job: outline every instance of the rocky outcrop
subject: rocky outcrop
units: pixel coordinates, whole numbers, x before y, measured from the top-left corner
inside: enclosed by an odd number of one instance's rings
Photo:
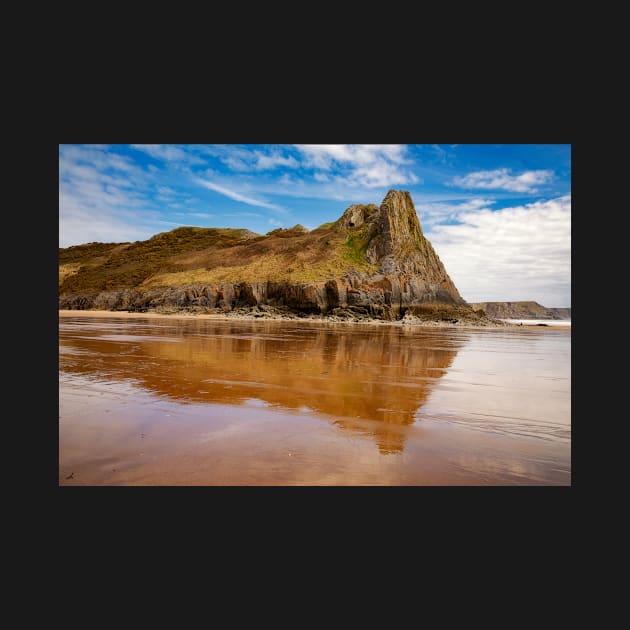
[[[571,320],[571,308],[547,308],[534,301],[517,301],[515,302],[491,302],[471,303],[470,306],[477,311],[483,310],[487,317],[499,319],[538,319],[561,320]]]
[[[375,317],[386,319],[400,319],[410,307],[433,304],[472,311],[460,295],[430,243],[424,236],[409,192],[390,190],[380,206],[372,205],[351,205],[334,225],[334,229],[346,234],[349,251],[373,271],[364,271],[359,264],[339,277],[313,282],[241,282],[200,283],[141,290],[139,288],[102,291],[94,295],[76,294],[61,294],[59,308],[81,309],[134,310],[198,308],[226,311],[244,307],[273,306],[305,313],[330,314],[339,309],[351,309]],[[300,225],[280,232],[283,237],[308,232]]]
[[[407,307],[414,304],[437,302],[456,305],[451,295],[436,288],[428,291],[426,283],[414,277],[407,278],[403,275],[379,275],[368,277],[358,273],[341,279],[302,284],[280,283],[238,283],[198,284],[143,291],[131,290],[105,291],[93,296],[67,294],[60,297],[59,307],[65,309],[127,310],[140,311],[162,308],[180,308],[199,307],[229,311],[239,308],[261,305],[284,307],[297,312],[328,314],[336,309],[353,307],[372,316],[387,319],[395,319],[403,315]]]
[[[424,283],[430,301],[440,301],[448,294],[454,303],[463,304],[464,302],[430,243],[423,235],[418,217],[410,193],[392,190],[388,192],[380,208],[380,233],[376,236],[367,253],[368,258],[378,261],[382,272],[386,274],[403,274],[419,282]]]

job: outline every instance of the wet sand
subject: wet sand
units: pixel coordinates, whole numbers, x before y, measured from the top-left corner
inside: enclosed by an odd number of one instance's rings
[[[60,314],[59,484],[69,485],[570,485],[570,331],[522,327],[482,330],[290,321],[224,321],[212,316],[194,316],[70,311]]]

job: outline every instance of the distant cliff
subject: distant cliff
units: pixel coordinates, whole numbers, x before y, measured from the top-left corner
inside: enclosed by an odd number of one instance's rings
[[[491,302],[471,303],[470,305],[475,311],[483,310],[488,317],[499,319],[538,319],[561,320],[571,320],[571,308],[551,308],[545,307],[534,301],[519,301],[517,302]]]
[[[168,308],[227,312],[237,308],[276,307],[298,312],[327,314],[347,310],[387,319],[398,319],[408,312],[432,318],[448,318],[456,311],[458,317],[479,318],[462,298],[432,246],[423,233],[409,192],[390,190],[380,205],[350,205],[338,220],[309,231],[299,225],[289,229],[276,229],[263,236],[245,230],[184,227],[133,243],[92,243],[59,250],[59,307],[74,309],[151,310]]]

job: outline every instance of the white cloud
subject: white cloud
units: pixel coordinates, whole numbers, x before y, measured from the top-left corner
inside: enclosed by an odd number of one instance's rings
[[[231,170],[241,173],[257,173],[279,168],[292,169],[313,169],[312,173],[294,179],[285,172],[275,182],[263,179],[249,180],[260,193],[266,187],[269,193],[276,183],[287,188],[277,190],[277,194],[285,194],[293,196],[303,196],[302,192],[294,194],[298,188],[302,191],[309,187],[313,189],[311,196],[327,198],[353,198],[361,187],[367,190],[422,182],[411,170],[413,163],[408,156],[408,148],[404,145],[291,145],[270,145],[266,147],[247,148],[247,146],[221,145],[207,145],[194,148],[202,153],[217,158]],[[218,177],[225,178],[225,174],[205,172],[214,180]],[[329,185],[324,193],[317,184]]]
[[[274,152],[268,155],[257,151],[256,156],[257,160],[256,165],[257,170],[266,170],[276,168],[280,166],[287,168],[295,168],[299,167],[299,162],[292,156],[284,156],[277,152]]]
[[[235,155],[226,155],[221,158],[221,161],[233,171],[246,171],[251,170],[251,165],[241,158]]]
[[[286,212],[286,210],[280,206],[245,195],[239,192],[211,182],[198,178],[196,181],[202,186],[235,200],[249,205],[261,207],[281,212]]]
[[[106,150],[109,149],[111,145],[105,144],[85,144],[81,146],[98,149],[102,150]]]
[[[474,172],[462,177],[454,177],[451,183],[462,188],[477,189],[502,189],[515,192],[536,192],[538,186],[549,182],[553,177],[554,173],[550,170],[540,170],[526,171],[517,175],[511,175],[508,168],[502,168],[489,171],[482,171]]]
[[[420,179],[404,165],[412,163],[407,157],[407,147],[403,145],[350,145],[295,145],[304,157],[303,166],[321,171],[329,171],[333,169],[339,169],[342,173],[333,178],[337,183],[353,186],[364,186],[369,188],[418,183]],[[320,176],[317,181],[326,181]]]
[[[303,145],[295,145],[306,158],[306,165],[327,170],[333,167],[334,163],[350,163],[357,166],[364,166],[372,164],[379,157],[398,164],[403,164],[411,162],[406,157],[406,145],[380,145],[376,144],[364,145],[357,144],[353,145],[334,144],[322,145]]]
[[[111,154],[99,147],[78,145],[74,146],[61,145],[59,155],[59,242],[61,247],[96,241],[120,242],[147,238],[161,229],[159,217],[148,195],[147,174],[123,156]]]
[[[177,146],[164,144],[132,144],[131,147],[137,150],[142,151],[157,159],[168,162],[183,162],[200,165],[206,162],[197,156],[192,154]]]
[[[431,146],[435,153],[437,158],[440,162],[444,164],[447,162],[448,152],[444,149],[438,144],[433,144]]]
[[[63,247],[90,242],[123,242],[144,239],[159,231],[157,215],[150,210],[143,199],[134,193],[118,190],[108,190],[100,181],[80,180],[61,181],[59,195],[59,246]]]
[[[424,228],[448,221],[457,220],[460,214],[467,211],[477,211],[483,208],[487,208],[497,202],[490,200],[477,198],[473,198],[459,203],[435,202],[422,202],[415,205],[421,224]]]
[[[427,235],[463,297],[469,302],[534,300],[548,307],[570,306],[571,298],[571,196],[567,195],[555,199],[494,211],[487,209],[463,212],[458,215],[459,225],[436,225]]]
[[[175,190],[167,186],[163,186],[159,185],[157,188],[157,190],[159,194],[167,196],[171,195],[171,196],[177,194]]]
[[[238,212],[234,213],[222,213],[222,216],[227,217],[237,217],[258,218],[264,218],[264,215],[258,213],[246,212]]]
[[[129,242],[137,240],[144,240],[161,230],[157,227],[149,228],[131,225],[129,222],[110,216],[99,215],[95,216],[90,213],[82,213],[79,209],[77,213],[68,214],[59,226],[59,246],[63,247],[92,242]]]
[[[107,145],[59,145],[59,158],[67,164],[88,166],[96,169],[100,171],[111,170],[122,172],[126,175],[133,174],[137,174],[140,170],[129,157],[107,152]]]
[[[203,153],[216,157],[232,170],[240,172],[247,172],[271,170],[279,167],[290,168],[297,168],[301,165],[292,155],[284,155],[278,147],[272,146],[268,150],[258,149],[252,150],[242,146],[222,145],[212,145],[199,148]]]
[[[216,215],[208,213],[200,212],[188,212],[184,214],[186,215],[184,216],[190,216],[198,218],[208,219],[215,218]]]

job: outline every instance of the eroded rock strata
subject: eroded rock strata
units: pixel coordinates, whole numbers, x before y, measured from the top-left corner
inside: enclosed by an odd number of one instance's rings
[[[193,257],[179,251],[168,259],[152,253],[156,260],[155,268],[145,265],[130,277],[111,271],[124,268],[126,258],[132,260],[134,249],[146,243],[112,245],[107,251],[98,251],[99,257],[83,260],[76,254],[71,264],[62,265],[64,250],[60,250],[60,308],[145,311],[196,310],[207,312],[230,312],[247,309],[262,313],[284,312],[342,316],[349,313],[389,320],[399,319],[408,313],[423,318],[446,319],[452,316],[476,319],[480,318],[462,298],[432,246],[424,235],[409,192],[390,190],[379,207],[374,204],[350,206],[337,221],[309,232],[301,226],[285,230],[275,230],[263,238],[248,231],[229,243],[218,242],[205,249],[194,250],[196,265],[205,264],[205,273],[191,268]],[[266,270],[267,278],[251,281],[257,269],[270,269],[269,260],[291,262],[291,241],[297,242],[294,257],[303,267],[291,277],[292,268],[275,278]],[[189,276],[229,276],[231,268],[235,276],[228,281],[204,281],[180,283],[187,272]],[[217,264],[216,249],[223,247],[221,260],[229,260],[230,251],[248,263],[239,267]],[[310,268],[316,276],[321,266],[324,277],[300,282]],[[338,266],[325,268],[326,256]]]

